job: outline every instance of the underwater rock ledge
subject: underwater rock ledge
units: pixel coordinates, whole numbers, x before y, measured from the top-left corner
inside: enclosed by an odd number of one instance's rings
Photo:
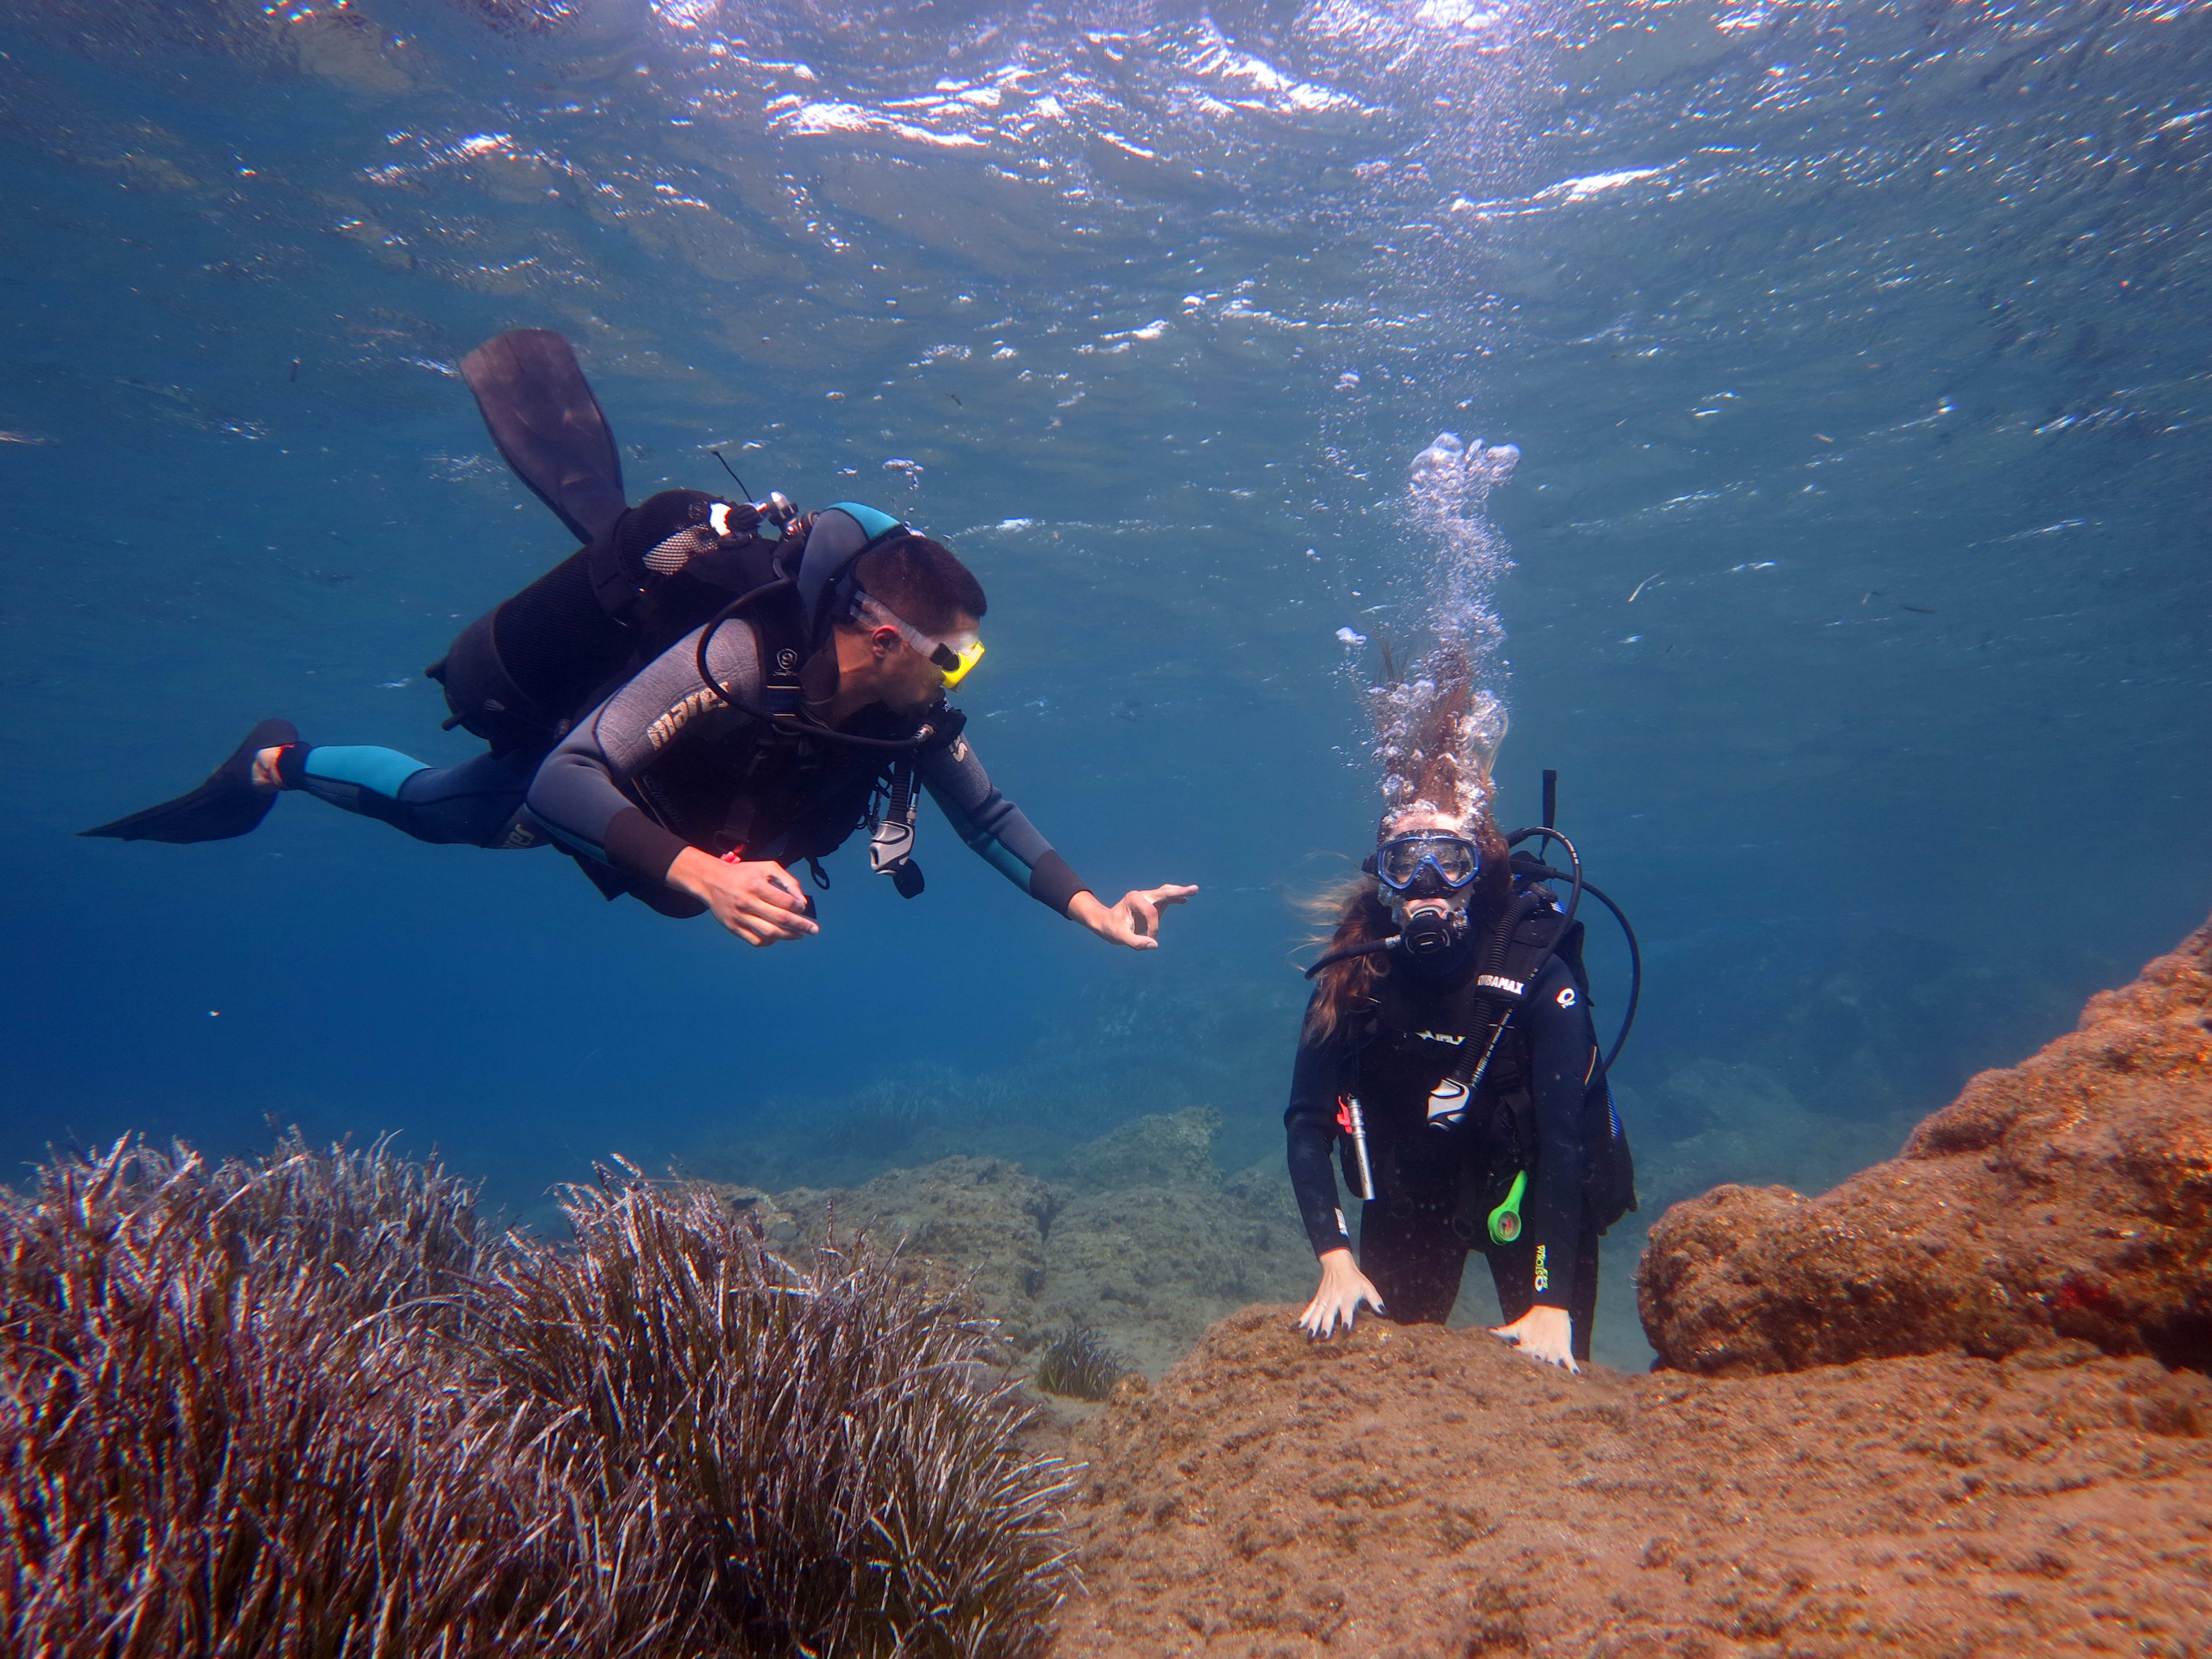
[[[1515,1355],[1483,1333],[1370,1322],[1328,1345],[1309,1342],[1286,1305],[1250,1308],[1222,1321],[1155,1387],[1128,1378],[1086,1437],[1087,1467],[1073,1513],[1085,1585],[1061,1610],[1054,1659],[1292,1659],[1326,1653],[1428,1659],[1510,1654],[1578,1659],[1855,1659],[1870,1653],[1963,1659],[1974,1656],[2204,1653],[2212,1632],[2212,1379],[2071,1343],[2002,1361],[1910,1357],[1739,1380],[1591,1370],[1579,1379]]]
[[[1326,1345],[1295,1331],[1293,1306],[1250,1307],[1222,1320],[1155,1385],[1131,1377],[1077,1437],[1087,1465],[1072,1514],[1086,1587],[1060,1611],[1055,1659],[1280,1659],[1325,1651],[1441,1659],[1498,1654],[1636,1659],[1780,1658],[2212,1653],[2212,924],[2124,988],[2091,1000],[2079,1029],[2018,1066],[1984,1073],[1916,1131],[1903,1153],[1812,1200],[1784,1189],[1725,1186],[1667,1211],[1638,1277],[1644,1326],[1672,1369],[1570,1376],[1511,1353],[1484,1333],[1373,1322]]]
[[[1714,1376],[1771,1373],[1886,1356],[1962,1352],[1991,1358],[2077,1341],[2112,1354],[2147,1353],[2169,1365],[2212,1369],[2212,922],[2124,987],[2092,997],[2078,1026],[2021,1065],[1978,1074],[1954,1103],[1923,1121],[1899,1157],[1864,1170],[1816,1200],[1779,1188],[1723,1187],[1672,1207],[1654,1224],[1638,1276],[1639,1310],[1650,1340],[1668,1366]]]

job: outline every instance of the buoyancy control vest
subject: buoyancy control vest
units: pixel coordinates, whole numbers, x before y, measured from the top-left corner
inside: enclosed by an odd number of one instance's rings
[[[566,339],[547,330],[515,330],[483,343],[460,364],[500,454],[583,545],[543,576],[467,625],[425,676],[442,685],[452,718],[500,752],[547,754],[584,714],[695,630],[701,676],[716,696],[750,720],[720,722],[747,751],[719,755],[725,818],[702,844],[786,848],[789,856],[819,856],[865,823],[872,832],[872,865],[908,898],[922,890],[921,870],[912,861],[915,750],[957,739],[963,722],[957,709],[938,708],[917,720],[864,719],[835,732],[809,715],[835,696],[838,672],[830,634],[850,606],[860,556],[908,528],[890,514],[845,501],[801,520],[780,494],[757,503],[677,489],[629,507],[611,430]],[[705,666],[716,629],[742,614],[759,658],[757,706],[742,708]],[[669,827],[699,817],[698,802],[678,803],[679,783],[665,774],[647,781]]]
[[[1445,1205],[1455,1231],[1474,1248],[1486,1251],[1509,1247],[1520,1237],[1519,1209],[1536,1170],[1540,1145],[1534,1115],[1530,1042],[1518,1015],[1555,957],[1586,1001],[1589,981],[1583,961],[1583,925],[1568,921],[1540,890],[1518,892],[1478,953],[1463,985],[1448,999],[1425,994],[1412,975],[1395,973],[1382,980],[1355,1053],[1339,1146],[1347,1185],[1385,1202]],[[1635,1206],[1632,1158],[1601,1066],[1595,1067],[1579,1104],[1586,1163],[1582,1176],[1585,1223],[1600,1234]],[[1352,1132],[1355,1100],[1359,1143]]]
[[[514,471],[583,544],[574,555],[466,627],[426,675],[443,686],[452,719],[500,750],[550,751],[585,710],[694,629],[744,611],[755,626],[769,714],[779,725],[803,718],[805,701],[823,703],[835,690],[835,655],[825,656],[830,629],[852,595],[854,562],[872,547],[908,531],[895,517],[859,503],[841,502],[802,522],[780,495],[762,502],[731,501],[696,490],[665,490],[635,508],[626,504],[618,452],[603,412],[565,338],[548,330],[517,330],[493,337],[459,364],[495,445]],[[859,747],[898,748],[911,739],[861,739]]]
[[[548,752],[584,713],[617,685],[737,599],[776,581],[783,562],[804,546],[800,538],[770,539],[756,533],[761,521],[749,504],[731,504],[699,491],[670,489],[623,512],[587,544],[461,630],[444,657],[424,672],[443,687],[453,726],[462,726],[501,751]],[[795,649],[800,624],[763,609],[763,642]]]

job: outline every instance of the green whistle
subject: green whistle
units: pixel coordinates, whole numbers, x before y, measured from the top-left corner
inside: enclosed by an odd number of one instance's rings
[[[1522,1229],[1519,1210],[1527,1186],[1526,1170],[1516,1172],[1507,1194],[1501,1203],[1489,1212],[1487,1223],[1489,1235],[1494,1243],[1502,1245],[1512,1244],[1519,1237]]]

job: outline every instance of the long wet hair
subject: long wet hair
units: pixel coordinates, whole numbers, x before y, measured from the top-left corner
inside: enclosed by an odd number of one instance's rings
[[[1412,799],[1385,812],[1376,833],[1378,847],[1410,818],[1432,816],[1449,823],[1478,848],[1482,865],[1466,906],[1469,931],[1480,939],[1501,915],[1512,893],[1508,848],[1490,811],[1492,760],[1502,726],[1478,738],[1469,717],[1475,692],[1465,653],[1448,646],[1428,664],[1436,690],[1418,714],[1413,732],[1381,733],[1386,744],[1395,737],[1411,738],[1412,773],[1400,787]],[[1334,882],[1298,906],[1312,921],[1334,927],[1314,939],[1326,953],[1389,938],[1397,928],[1375,878],[1362,872]],[[1376,951],[1334,964],[1321,974],[1305,1020],[1305,1035],[1316,1041],[1329,1038],[1349,1012],[1376,996],[1381,981],[1391,971],[1389,951]]]

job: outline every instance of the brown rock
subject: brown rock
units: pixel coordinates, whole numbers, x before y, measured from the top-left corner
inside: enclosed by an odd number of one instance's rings
[[[2212,1381],[2075,1344],[1997,1363],[1955,1358],[1893,1359],[1743,1381],[1594,1371],[1579,1379],[1517,1356],[1483,1334],[1366,1322],[1351,1338],[1315,1346],[1291,1329],[1292,1306],[1251,1308],[1223,1321],[1155,1387],[1131,1378],[1083,1434],[1091,1461],[1074,1512],[1087,1590],[1063,1610],[1058,1659],[1348,1655],[1437,1659],[1500,1654],[1632,1659],[1743,1656],[2191,1654],[2212,1641]]]
[[[1670,1366],[1720,1376],[1782,1371],[1881,1356],[1961,1352],[1993,1358],[2076,1339],[2112,1353],[2148,1353],[2172,1365],[2212,1366],[2212,925],[2207,925],[2124,988],[2093,997],[2078,1027],[2018,1066],[1978,1075],[1954,1103],[1922,1122],[1901,1153],[1811,1200],[1785,1188],[1725,1186],[1670,1209],[1654,1226],[1638,1278],[1639,1309],[1650,1341]]]

